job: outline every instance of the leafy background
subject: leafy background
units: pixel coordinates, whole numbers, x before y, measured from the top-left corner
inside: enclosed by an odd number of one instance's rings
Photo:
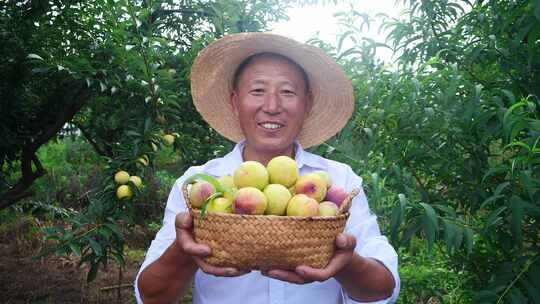
[[[380,227],[399,251],[402,288],[399,303],[540,303],[539,221],[540,217],[540,76],[540,3],[536,1],[407,1],[399,19],[383,15],[371,16],[352,10],[335,15],[343,30],[337,41],[323,41],[316,37],[307,42],[322,48],[340,63],[352,81],[356,98],[356,111],[344,131],[311,151],[349,164],[363,178],[371,209],[379,216]],[[141,261],[149,238],[134,244],[131,236],[140,229],[153,233],[159,229],[164,203],[173,181],[189,167],[228,152],[233,145],[212,131],[200,117],[191,103],[189,77],[191,64],[199,50],[227,33],[266,30],[268,22],[286,19],[285,10],[291,3],[278,1],[179,1],[167,0],[127,1],[123,0],[55,1],[10,1],[0,4],[0,110],[2,117],[0,124],[0,234],[19,239],[45,238],[29,252],[46,260],[56,256],[68,257],[80,264],[89,283],[112,261],[125,270],[130,260]],[[120,169],[143,178],[143,188],[130,184],[135,196],[129,200],[117,200],[113,174]],[[378,20],[389,34],[384,42],[364,38],[363,29]],[[394,51],[395,62],[381,62],[375,55],[381,47]],[[15,229],[22,221],[35,228],[26,232]],[[171,147],[162,139],[166,133],[176,138]]]

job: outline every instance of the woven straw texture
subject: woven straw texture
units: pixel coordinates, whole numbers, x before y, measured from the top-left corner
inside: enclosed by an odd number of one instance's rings
[[[351,116],[354,109],[354,99],[352,85],[339,65],[329,56],[319,48],[301,43],[282,36],[266,33],[240,33],[226,36],[216,41],[202,51],[196,59],[192,67],[191,78],[191,90],[195,107],[212,128],[225,137],[235,142],[240,142],[244,137],[237,118],[234,114],[229,100],[232,89],[232,82],[234,73],[241,62],[248,57],[254,54],[265,52],[277,53],[287,57],[299,64],[305,71],[308,77],[314,100],[313,107],[305,121],[298,137],[299,142],[305,148],[320,144],[333,136],[344,127]]]
[[[348,210],[343,210],[344,214],[328,217],[312,217],[257,215],[247,215],[207,213],[201,221],[201,210],[192,209],[188,199],[187,185],[183,185],[183,193],[194,221],[194,232],[196,241],[208,245],[212,250],[212,256],[206,258],[206,262],[215,266],[257,270],[272,269],[293,269],[299,265],[306,265],[317,268],[325,268],[333,254],[335,238],[339,233],[343,232],[346,222],[349,216],[348,209],[352,200],[359,190],[353,190],[343,205]]]

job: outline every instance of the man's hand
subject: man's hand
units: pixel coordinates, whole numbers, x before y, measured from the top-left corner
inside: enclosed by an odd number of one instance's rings
[[[251,271],[240,270],[229,267],[219,267],[213,266],[205,262],[203,258],[211,255],[211,250],[209,246],[197,243],[194,239],[193,234],[193,221],[189,213],[178,213],[175,220],[176,234],[176,239],[182,251],[187,255],[191,257],[201,270],[208,274],[219,276],[231,277],[243,275]]]
[[[336,249],[332,258],[327,266],[322,269],[313,268],[305,265],[301,265],[296,267],[295,271],[291,271],[278,269],[274,269],[262,272],[263,274],[272,278],[292,283],[301,284],[310,283],[314,281],[319,281],[321,282],[333,277],[349,265],[354,255],[354,249],[356,245],[356,238],[351,235],[342,233],[337,236],[335,241]]]

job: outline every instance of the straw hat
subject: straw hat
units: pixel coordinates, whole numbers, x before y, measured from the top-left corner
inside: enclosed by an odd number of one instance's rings
[[[316,47],[300,43],[282,36],[268,33],[240,33],[226,36],[214,42],[203,50],[196,59],[192,67],[191,78],[191,90],[195,107],[209,125],[219,133],[230,140],[237,142],[244,138],[239,122],[232,110],[229,100],[233,87],[232,83],[235,71],[241,62],[252,55],[265,52],[276,53],[287,57],[295,62],[303,68],[308,76],[310,88],[314,99],[313,108],[305,120],[301,131],[298,137],[300,143],[305,148],[320,144],[333,136],[343,128],[352,114],[354,107],[354,101],[352,85],[341,68],[332,58]]]

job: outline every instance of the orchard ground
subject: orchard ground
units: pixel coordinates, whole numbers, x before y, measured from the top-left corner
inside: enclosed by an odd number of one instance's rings
[[[53,255],[36,260],[32,258],[39,252],[43,244],[39,229],[41,224],[34,218],[25,217],[14,223],[0,226],[0,291],[2,298],[2,303],[129,303],[135,303],[132,284],[144,257],[145,251],[155,232],[149,230],[139,226],[126,235],[126,264],[119,281],[119,267],[111,261],[107,270],[100,271],[94,281],[88,284],[86,280],[87,267],[78,267],[78,257],[60,257]],[[187,295],[182,303],[191,303],[191,296]]]

